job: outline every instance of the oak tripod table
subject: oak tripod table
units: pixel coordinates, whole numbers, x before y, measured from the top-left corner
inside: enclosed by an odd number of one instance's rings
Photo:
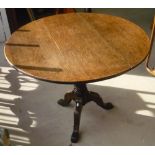
[[[149,38],[143,30],[143,29],[128,20],[118,17],[104,14],[86,13],[72,13],[68,14],[63,14],[46,17],[32,22],[20,28],[12,34],[6,43],[4,49],[6,58],[10,64],[20,71],[30,76],[43,80],[56,83],[69,84],[75,85],[73,91],[65,94],[64,99],[59,100],[58,103],[63,106],[68,106],[71,101],[75,101],[76,105],[74,116],[74,127],[71,139],[72,142],[77,142],[79,138],[79,132],[80,116],[83,106],[90,101],[93,101],[102,108],[108,110],[113,108],[112,103],[104,103],[101,97],[95,92],[88,91],[86,84],[91,82],[95,82],[115,77],[128,71],[140,64],[147,57],[150,44]]]

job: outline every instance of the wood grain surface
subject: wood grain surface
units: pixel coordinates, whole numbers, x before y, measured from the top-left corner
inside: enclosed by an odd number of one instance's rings
[[[5,45],[4,52],[5,50],[5,55],[9,63],[19,70],[31,76],[44,80],[60,83],[92,82],[110,78],[117,76],[133,68],[143,61],[147,56],[150,44],[149,38],[141,28],[135,24],[122,18],[104,14],[86,13],[71,13],[69,14],[62,14],[43,18],[30,23],[20,28],[15,32],[12,35]]]

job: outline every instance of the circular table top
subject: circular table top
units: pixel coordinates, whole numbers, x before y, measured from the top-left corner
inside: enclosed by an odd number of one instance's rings
[[[119,75],[131,69],[141,63],[146,57],[148,53],[150,43],[147,35],[140,27],[129,21],[119,17],[104,14],[86,13],[73,13],[69,14],[65,14],[46,17],[30,23],[20,28],[15,32],[14,32],[5,45],[4,52],[5,50],[5,55],[9,63],[19,70],[31,76],[44,80],[60,83],[93,82],[114,77]]]

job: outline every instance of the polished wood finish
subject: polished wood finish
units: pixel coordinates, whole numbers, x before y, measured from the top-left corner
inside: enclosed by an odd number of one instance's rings
[[[47,16],[63,13],[71,13],[76,12],[76,9],[72,8],[6,8],[6,11],[9,24],[11,32],[13,33],[15,31],[20,27],[28,23],[29,22],[34,20],[37,19]]]
[[[67,14],[64,14],[47,17],[30,23],[20,28],[15,32],[12,35],[5,45],[5,55],[9,63],[28,75],[44,80],[61,83],[75,83],[84,82],[84,83],[97,81],[113,77],[121,74],[131,69],[143,61],[147,56],[150,44],[149,39],[145,32],[140,27],[129,21],[122,18],[109,15],[90,13],[71,13]]]
[[[71,141],[76,143],[79,139],[79,134],[80,118],[83,105],[93,100],[98,105],[104,109],[109,110],[113,108],[112,103],[104,103],[101,97],[96,93],[87,90],[86,83],[109,78],[119,75],[131,69],[143,61],[146,57],[149,51],[150,43],[147,35],[140,27],[122,18],[108,15],[89,13],[70,13],[72,14],[58,15],[44,18],[33,22],[22,27],[12,34],[12,35],[5,45],[5,55],[9,63],[18,69],[27,74],[43,80],[62,83],[73,83],[75,87],[73,91],[65,95],[58,103],[63,106],[68,106],[71,101],[74,100],[76,104],[74,115],[74,126]]]
[[[155,17],[154,17],[152,26],[152,30],[150,40],[150,47],[148,56],[146,60],[146,68],[149,73],[154,76],[155,76],[155,67],[151,67],[149,64],[150,59],[152,51],[153,44],[155,36]]]
[[[88,91],[86,84],[82,83],[77,83],[76,85],[75,83],[74,89],[73,91],[65,94],[64,99],[60,99],[58,102],[59,105],[64,106],[69,106],[69,104],[72,100],[75,101],[76,105],[74,113],[74,123],[73,132],[71,136],[71,142],[75,143],[78,142],[79,138],[79,135],[80,119],[83,106],[91,101],[94,101],[97,105],[106,110],[109,110],[113,108],[113,107],[112,103],[108,102],[109,103],[104,103],[101,97],[96,92]]]

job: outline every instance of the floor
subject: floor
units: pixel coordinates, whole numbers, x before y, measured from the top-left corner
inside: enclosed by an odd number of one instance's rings
[[[155,127],[155,78],[151,76],[146,72],[144,64],[125,74],[115,78],[108,80],[90,84],[87,86],[90,90],[98,92],[106,102],[110,101],[114,104],[115,108],[110,111],[106,111],[98,107],[95,103],[91,102],[84,107],[83,109],[80,128],[81,136],[80,141],[75,144],[71,144],[70,140],[73,124],[73,119],[74,103],[72,103],[70,107],[61,107],[57,104],[57,100],[62,97],[65,92],[72,90],[72,85],[63,85],[50,83],[36,80],[18,72],[10,66],[9,66],[4,57],[3,52],[3,46],[1,43],[0,48],[0,126],[9,129],[12,145],[38,145],[63,146],[71,145],[82,146],[89,145],[87,146],[98,145],[103,146],[112,145],[155,145],[155,133],[154,135]],[[129,19],[140,25],[150,35],[150,25],[155,9],[93,9],[94,12],[101,12],[121,16]],[[155,58],[155,51],[151,61]]]

